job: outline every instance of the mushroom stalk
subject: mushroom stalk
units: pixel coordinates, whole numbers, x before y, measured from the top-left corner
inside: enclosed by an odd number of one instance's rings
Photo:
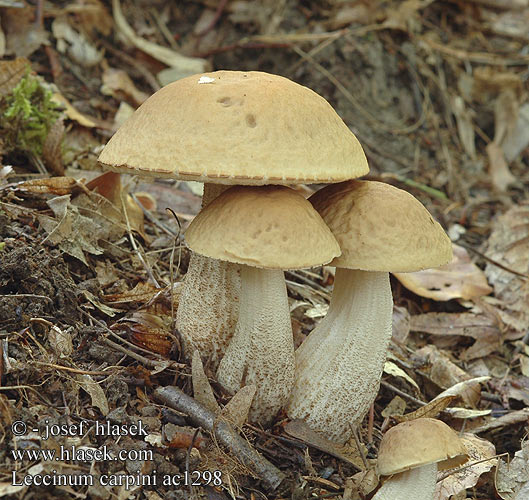
[[[184,354],[187,359],[191,359],[194,351],[198,350],[203,360],[210,360],[215,370],[233,334],[238,315],[240,287],[239,265],[193,253],[191,253],[188,269],[185,277],[177,311],[177,323],[182,341]],[[202,208],[206,206],[230,186],[219,185],[209,183],[204,185]]]
[[[433,500],[436,486],[437,476],[437,463],[433,463],[419,467],[391,476],[381,487],[374,496],[372,500]]]
[[[288,300],[283,270],[264,269],[241,265],[241,280],[240,313],[233,337],[219,366],[217,377],[220,384],[233,395],[243,386],[253,384],[258,388],[250,411],[250,420],[267,425],[288,400],[294,377],[294,348]]]
[[[392,330],[392,297],[388,273],[337,268],[332,296],[328,313],[296,351],[296,369],[294,387],[287,411],[289,417],[304,419],[313,429],[322,433],[328,438],[337,442],[345,442],[351,434],[351,425],[359,424],[377,395]]]

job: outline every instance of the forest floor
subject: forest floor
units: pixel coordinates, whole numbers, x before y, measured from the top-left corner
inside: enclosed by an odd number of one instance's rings
[[[471,457],[467,467],[440,476],[435,499],[520,499],[529,498],[529,449],[525,443],[529,419],[529,122],[529,2],[523,0],[419,1],[204,0],[188,1],[101,0],[49,1],[3,0],[0,4],[0,370],[0,495],[22,499],[231,498],[370,498],[377,484],[375,468],[378,445],[385,430],[399,421],[423,415],[442,419],[463,436]],[[190,255],[181,235],[200,207],[201,193],[194,183],[105,174],[96,160],[109,138],[145,99],[163,85],[189,74],[219,69],[258,70],[283,75],[316,91],[329,101],[363,144],[371,170],[366,179],[384,181],[414,194],[443,226],[454,243],[455,261],[441,269],[391,276],[394,306],[393,339],[379,394],[353,442],[339,447],[280,414],[270,429],[246,424],[239,430],[246,443],[286,476],[278,488],[237,456],[237,439],[222,444],[208,431],[199,431],[185,413],[167,407],[152,396],[156,387],[174,385],[192,397],[191,365],[182,358],[173,316]],[[299,345],[327,310],[333,282],[333,268],[286,273],[295,339]],[[60,477],[94,479],[93,484],[39,485],[38,480]],[[229,400],[206,363],[205,370],[218,402],[224,406]],[[80,452],[76,460],[59,459],[62,448]],[[124,425],[118,437],[111,427],[97,435],[97,425]],[[183,478],[187,472],[190,484],[164,484],[163,479]],[[93,455],[103,449],[120,460]],[[117,484],[131,477],[146,484]],[[56,457],[39,453],[51,449]]]

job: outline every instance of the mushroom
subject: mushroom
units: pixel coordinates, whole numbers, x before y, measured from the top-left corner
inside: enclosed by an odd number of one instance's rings
[[[191,223],[186,233],[186,241],[193,251],[199,254],[241,265],[241,288],[239,316],[235,331],[217,372],[218,381],[232,395],[245,385],[254,384],[257,388],[250,412],[250,419],[266,425],[287,402],[294,379],[294,349],[289,307],[283,269],[298,269],[327,263],[340,253],[339,246],[328,227],[306,199],[294,190],[283,186],[270,186],[254,187],[236,186],[227,190],[201,211]]]
[[[113,171],[204,182],[204,207],[229,185],[252,185],[338,182],[366,174],[369,170],[363,150],[356,138],[326,100],[311,90],[283,77],[262,72],[218,71],[184,78],[166,86],[150,97],[112,137],[98,160]],[[238,315],[239,277],[237,265],[192,255],[180,299],[177,321],[186,357],[190,358],[197,348],[204,359],[211,357],[214,368],[221,357],[232,334]]]
[[[350,181],[328,186],[316,192],[309,199],[330,228],[340,245],[342,255],[331,262],[336,268],[334,287],[328,313],[296,351],[296,377],[292,395],[287,408],[288,417],[304,419],[314,430],[324,433],[329,439],[343,443],[351,436],[351,424],[358,424],[364,417],[377,394],[392,330],[392,297],[388,272],[408,272],[441,265],[450,261],[452,253],[450,240],[421,203],[407,192],[383,183],[372,181]]]
[[[468,457],[467,451],[462,441],[454,431],[442,421],[430,418],[420,418],[398,424],[386,432],[380,443],[377,466],[379,475],[390,476],[383,484],[372,499],[375,500],[433,500],[437,478],[437,471],[460,466],[467,461]]]

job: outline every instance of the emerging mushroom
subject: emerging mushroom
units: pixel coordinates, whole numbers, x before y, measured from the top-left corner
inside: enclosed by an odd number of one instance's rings
[[[280,76],[260,72],[219,71],[188,77],[169,84],[145,101],[111,139],[99,157],[99,161],[114,171],[204,182],[203,207],[213,200],[226,187],[212,185],[253,185],[339,182],[366,174],[369,170],[362,148],[356,138],[326,100],[311,90]],[[239,279],[237,265],[192,255],[180,299],[177,321],[187,359],[198,349],[204,359],[211,357],[214,366],[218,363],[232,334],[238,315]]]
[[[232,395],[243,386],[253,384],[258,388],[250,412],[250,419],[266,425],[286,403],[294,380],[294,354],[293,339],[286,287],[282,270],[310,267],[328,262],[340,253],[339,247],[331,232],[309,202],[294,190],[281,186],[246,187],[238,186],[226,191],[201,211],[192,222],[186,233],[186,242],[196,253],[225,261],[241,264],[241,283],[240,312],[235,332],[217,372],[218,380]]]
[[[313,429],[338,442],[345,442],[351,434],[351,427],[362,420],[377,394],[392,330],[392,297],[388,272],[408,272],[441,265],[450,261],[452,253],[450,240],[439,225],[420,202],[407,192],[383,183],[372,181],[351,181],[325,187],[314,194],[309,199],[331,229],[341,248],[343,254],[330,263],[337,267],[329,310],[324,318],[296,351],[296,376],[292,395],[287,408],[289,417],[304,419]]]
[[[462,441],[452,429],[441,421],[430,418],[421,418],[401,423],[386,432],[380,443],[377,466],[379,474],[383,476],[391,476],[383,484],[372,499],[374,500],[433,500],[437,478],[437,471],[460,466],[467,461],[468,457],[467,451]]]

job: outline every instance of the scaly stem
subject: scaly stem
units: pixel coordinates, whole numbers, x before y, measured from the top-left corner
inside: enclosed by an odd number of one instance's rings
[[[245,385],[254,384],[257,388],[250,412],[250,420],[267,425],[288,400],[294,378],[294,349],[287,293],[283,271],[257,268],[241,265],[241,282],[240,313],[233,337],[219,366],[217,377],[220,384],[227,390],[233,394]]]
[[[238,265],[192,253],[180,298],[177,314],[177,324],[182,339],[184,354],[187,359],[191,359],[194,351],[198,349],[204,361],[211,360],[212,368],[216,369],[233,334],[239,311],[240,277]],[[202,207],[206,206],[230,186],[211,184],[205,184],[202,203]]]
[[[304,419],[313,429],[322,433],[329,439],[344,443],[351,435],[351,425],[357,425],[364,417],[377,394],[392,330],[392,297],[388,272],[372,272],[337,268],[333,292],[328,313],[296,351],[296,367],[294,388],[287,410],[289,417]]]
[[[377,492],[372,500],[433,500],[436,486],[437,472],[437,464],[433,463],[394,475],[385,482]]]

